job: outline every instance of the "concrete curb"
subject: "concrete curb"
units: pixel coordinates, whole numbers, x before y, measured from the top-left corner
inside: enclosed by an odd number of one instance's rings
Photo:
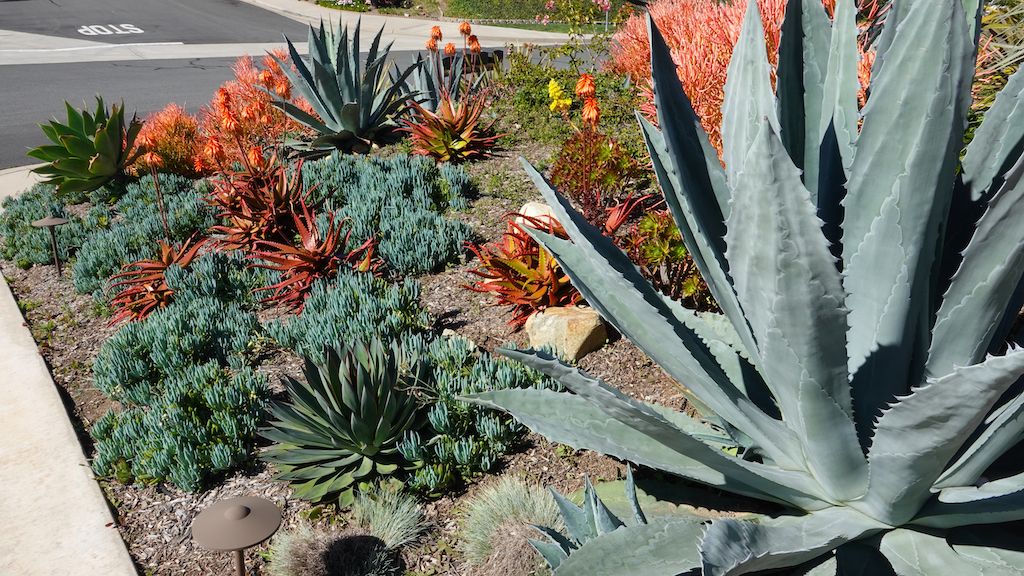
[[[5,494],[0,500],[0,515],[6,528],[0,532],[0,574],[26,576],[73,574],[84,576],[137,576],[137,571],[113,520],[105,498],[89,467],[56,387],[4,278],[0,276],[0,383],[0,434],[4,439],[0,446],[0,482]]]
[[[118,531],[105,498],[91,471],[60,395],[4,277],[0,274],[0,398],[0,438],[0,482],[4,496],[0,500],[0,515],[6,528],[0,531],[0,575],[39,576],[58,574],[74,574],[84,576],[137,576],[136,568]],[[30,170],[39,165],[32,165],[0,170],[0,198],[16,196],[41,178]]]
[[[0,202],[9,197],[18,195],[26,190],[36,183],[42,180],[42,176],[31,171],[44,164],[36,164],[32,165],[22,166],[0,170]]]

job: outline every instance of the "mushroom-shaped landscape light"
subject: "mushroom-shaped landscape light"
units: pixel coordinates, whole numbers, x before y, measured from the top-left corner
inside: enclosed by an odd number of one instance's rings
[[[68,223],[67,219],[54,216],[49,216],[32,222],[32,226],[36,228],[48,228],[50,236],[54,262],[58,277],[62,275],[61,268],[61,262],[59,256],[58,247],[55,230],[56,226],[61,226]]]
[[[281,523],[281,512],[273,502],[260,497],[237,497],[217,502],[207,508],[196,517],[192,524],[192,538],[198,545],[209,550],[234,552],[236,572],[237,576],[245,576],[243,551],[247,548],[258,545],[271,537],[278,529]]]

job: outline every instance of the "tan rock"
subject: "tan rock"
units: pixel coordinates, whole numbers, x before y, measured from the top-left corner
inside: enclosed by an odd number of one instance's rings
[[[587,354],[600,348],[607,340],[607,329],[599,314],[589,307],[554,307],[535,313],[528,318],[525,326],[530,342],[530,346],[536,348],[548,346],[567,359],[578,360]]]

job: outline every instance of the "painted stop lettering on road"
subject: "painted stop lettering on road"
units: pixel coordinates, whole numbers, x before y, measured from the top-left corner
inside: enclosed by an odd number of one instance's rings
[[[81,34],[89,36],[104,35],[141,34],[145,31],[132,24],[107,24],[105,25],[89,25],[80,27],[77,31]]]

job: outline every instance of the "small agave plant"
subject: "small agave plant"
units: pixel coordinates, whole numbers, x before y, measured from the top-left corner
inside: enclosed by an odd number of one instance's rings
[[[314,501],[337,497],[342,506],[350,505],[354,500],[356,485],[412,467],[398,449],[404,433],[420,428],[424,422],[415,398],[408,392],[423,382],[427,375],[427,364],[379,339],[363,343],[358,342],[324,350],[322,363],[306,359],[303,382],[290,377],[283,379],[290,400],[286,403],[275,403],[269,408],[273,421],[259,434],[275,443],[262,454],[263,459],[275,465],[280,473],[278,478],[290,482],[296,497]]]
[[[126,125],[123,105],[114,105],[108,110],[102,98],[96,96],[97,106],[92,114],[88,110],[78,111],[66,102],[67,124],[55,120],[39,126],[52,144],[35,148],[26,153],[30,157],[44,161],[46,165],[32,170],[44,177],[47,184],[54,184],[59,192],[66,193],[88,192],[97,189],[111,181],[125,178],[127,170],[143,152],[136,145],[136,139],[142,127],[142,122],[133,117]]]
[[[294,120],[316,132],[318,136],[308,145],[311,149],[324,151],[336,149],[346,152],[367,153],[375,143],[387,137],[397,127],[396,120],[407,112],[410,93],[407,81],[419,64],[414,64],[404,70],[389,74],[388,65],[391,43],[380,48],[383,27],[377,32],[366,55],[365,66],[361,64],[360,45],[360,21],[356,25],[350,39],[348,26],[338,26],[340,32],[325,29],[322,20],[318,30],[310,27],[308,36],[309,60],[302,59],[291,41],[286,38],[292,66],[272,55],[296,90],[311,106],[318,117],[308,114],[293,103],[275,98],[272,104]]]
[[[1006,341],[1024,298],[1024,71],[1012,75],[961,158],[982,6],[978,0],[894,0],[879,40],[867,106],[858,112],[855,8],[853,0],[838,0],[833,23],[817,0],[788,2],[774,93],[757,2],[751,0],[729,71],[723,112],[724,168],[681,89],[669,51],[658,29],[649,23],[659,128],[639,119],[667,204],[723,315],[698,314],[659,294],[612,242],[584,220],[533,168],[526,167],[563,224],[568,240],[536,229],[530,232],[555,256],[589,303],[712,411],[711,419],[747,447],[735,456],[705,440],[706,424],[666,408],[640,402],[544,353],[506,353],[560,380],[570,394],[530,389],[474,394],[474,401],[501,408],[550,440],[601,452],[742,496],[776,504],[780,513],[755,519],[668,517],[610,531],[581,545],[560,562],[557,575],[733,575],[780,571],[787,574],[1023,575],[1024,469],[1012,453],[1024,436],[1024,350]]]

